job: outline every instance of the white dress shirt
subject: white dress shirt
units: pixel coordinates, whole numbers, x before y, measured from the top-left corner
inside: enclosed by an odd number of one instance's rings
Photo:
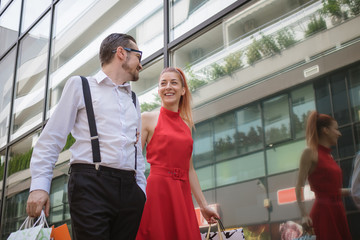
[[[30,191],[41,189],[50,192],[51,182],[54,168],[60,152],[63,148],[66,142],[69,132],[71,132],[76,141],[70,149],[72,155],[70,159],[70,164],[77,163],[93,163],[89,126],[86,111],[81,80],[79,76],[74,76],[69,79],[65,85],[61,98],[54,112],[47,123],[41,135],[34,148],[30,164],[32,178]],[[101,165],[119,169],[130,170],[135,170],[135,151],[134,144],[136,141],[136,128],[140,133],[141,127],[141,114],[138,100],[135,108],[132,100],[130,84],[116,85],[106,75],[101,69],[95,76],[87,77],[90,87],[93,107],[100,146],[101,160]],[[137,143],[137,164],[136,179],[137,183],[145,193],[146,178],[144,174],[145,170],[145,165],[141,147],[141,138]]]

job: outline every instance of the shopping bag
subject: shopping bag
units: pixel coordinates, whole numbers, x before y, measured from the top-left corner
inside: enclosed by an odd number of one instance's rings
[[[314,235],[310,235],[306,234],[298,238],[292,239],[295,240],[316,240],[316,236]]]
[[[50,240],[71,240],[71,239],[67,224],[63,224],[55,228],[56,227],[52,226],[52,230],[50,238],[52,239]]]
[[[34,224],[34,219],[30,217],[27,217],[24,222],[20,227],[18,231],[11,233],[7,240],[49,240],[52,229],[50,228],[49,227],[46,220],[45,213],[42,211],[40,216]]]
[[[315,237],[314,229],[312,228],[308,231],[310,232],[304,232],[304,233],[301,237],[293,239],[294,240],[316,240],[316,235]]]
[[[227,231],[222,224],[222,223],[219,218],[217,224],[217,227],[218,231],[214,232],[210,232],[211,229],[211,225],[209,225],[208,231],[206,234],[202,234],[202,239],[207,240],[245,240],[244,234],[242,228],[239,228]]]

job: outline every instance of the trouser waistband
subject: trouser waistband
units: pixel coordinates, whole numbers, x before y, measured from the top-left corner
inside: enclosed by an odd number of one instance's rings
[[[73,172],[84,172],[100,174],[109,176],[118,177],[135,177],[136,173],[134,170],[128,170],[118,169],[100,165],[98,165],[98,167],[94,164],[93,164],[73,163],[75,164],[71,164],[69,170],[69,175]]]

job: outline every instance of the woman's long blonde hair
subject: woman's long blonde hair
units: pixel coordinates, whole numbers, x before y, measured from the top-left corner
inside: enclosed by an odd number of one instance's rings
[[[179,109],[181,118],[186,122],[191,129],[194,128],[193,117],[192,119],[191,100],[192,100],[191,93],[189,90],[186,78],[184,72],[179,68],[171,67],[170,67],[163,69],[163,70],[160,75],[160,77],[166,72],[172,72],[177,73],[180,77],[182,84],[182,88],[183,86],[185,90],[185,94],[181,96],[179,104]]]

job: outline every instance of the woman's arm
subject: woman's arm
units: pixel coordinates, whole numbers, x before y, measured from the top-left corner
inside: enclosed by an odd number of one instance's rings
[[[301,214],[302,220],[301,220],[303,227],[307,230],[312,227],[312,221],[307,212],[305,206],[303,199],[303,188],[305,184],[307,178],[310,171],[313,167],[316,162],[314,158],[314,154],[312,150],[308,148],[306,148],[303,152],[300,161],[300,165],[299,169],[298,178],[295,191],[296,191],[296,195],[297,201]]]
[[[148,126],[150,118],[148,113],[146,112],[141,114],[141,122],[142,120],[141,127],[141,144],[143,150],[146,143],[147,143],[148,131]]]
[[[190,162],[189,175],[189,179],[191,188],[191,190],[200,208],[201,212],[203,216],[208,222],[209,223],[214,223],[216,222],[215,218],[220,218],[218,214],[211,208],[209,207],[207,202],[202,192],[198,179],[196,172],[193,166],[193,162],[191,157]]]

